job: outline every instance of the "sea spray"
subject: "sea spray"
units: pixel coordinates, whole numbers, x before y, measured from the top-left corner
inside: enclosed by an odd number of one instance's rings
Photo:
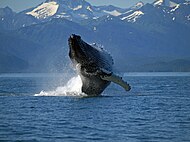
[[[38,94],[33,95],[36,96],[86,96],[86,94],[82,93],[81,89],[82,87],[82,82],[80,76],[75,76],[77,77],[73,77],[67,82],[68,83],[64,86],[57,87],[54,91],[42,91]]]

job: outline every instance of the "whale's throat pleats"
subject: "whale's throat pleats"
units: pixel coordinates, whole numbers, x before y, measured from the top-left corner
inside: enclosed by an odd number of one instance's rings
[[[86,57],[88,62],[87,63],[91,66],[95,66],[99,68],[103,68],[107,70],[112,71],[113,61],[113,60],[110,54],[104,50],[104,49],[97,46],[90,45],[86,43],[82,45],[84,46],[82,47],[81,47]]]

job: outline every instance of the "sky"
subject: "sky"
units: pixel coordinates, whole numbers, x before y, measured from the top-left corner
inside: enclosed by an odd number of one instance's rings
[[[8,6],[16,12],[19,12],[28,8],[34,7],[41,3],[45,1],[46,0],[0,0],[0,8],[2,8]],[[139,1],[141,1],[139,0],[85,0],[91,4],[96,6],[101,5],[112,5],[124,8],[127,8],[133,5]],[[154,0],[140,0],[142,1],[145,3],[149,2],[150,3],[154,1]]]

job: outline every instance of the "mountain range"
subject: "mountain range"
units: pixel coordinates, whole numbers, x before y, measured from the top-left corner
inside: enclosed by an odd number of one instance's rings
[[[81,35],[83,39],[89,43],[96,43],[103,47],[113,55],[115,62],[115,69],[121,71],[190,71],[190,44],[189,40],[190,34],[190,2],[183,0],[156,0],[156,2],[144,4],[143,2],[139,2],[135,5],[129,8],[121,8],[110,5],[106,6],[93,6],[84,0],[48,0],[36,6],[18,13],[13,12],[10,7],[0,8],[0,72],[57,72],[70,71],[70,62],[68,56],[68,49],[67,40],[72,33]]]

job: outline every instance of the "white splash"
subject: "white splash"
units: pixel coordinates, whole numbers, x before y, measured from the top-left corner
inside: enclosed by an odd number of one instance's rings
[[[82,87],[82,82],[80,76],[75,77],[71,78],[65,86],[57,87],[56,90],[52,91],[42,91],[38,94],[33,95],[35,96],[76,96],[83,97],[87,96],[86,94],[82,93],[81,89]]]

